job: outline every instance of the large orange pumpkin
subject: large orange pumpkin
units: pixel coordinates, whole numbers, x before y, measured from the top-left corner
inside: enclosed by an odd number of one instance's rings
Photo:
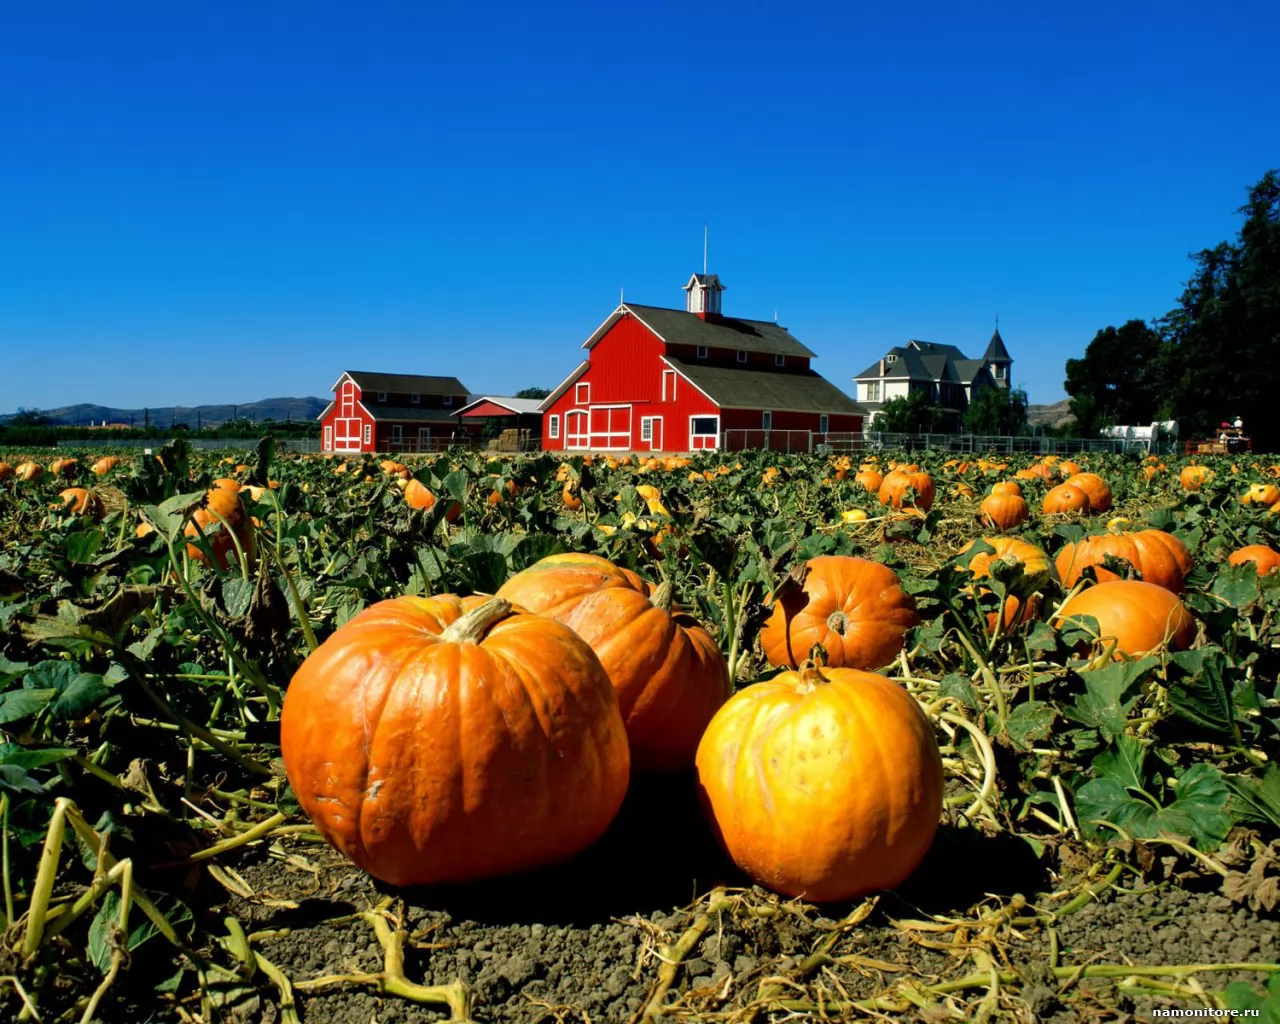
[[[1064,544],[1056,559],[1057,572],[1068,589],[1077,583],[1086,568],[1092,566],[1098,582],[1119,580],[1121,576],[1103,567],[1102,563],[1108,555],[1125,560],[1136,568],[1144,580],[1180,594],[1186,576],[1192,569],[1192,558],[1185,545],[1176,537],[1161,530],[1148,529],[1134,532],[1113,532],[1084,538],[1080,542]]]
[[[1253,483],[1240,500],[1242,504],[1253,504],[1273,507],[1280,503],[1280,488],[1273,484]]]
[[[1058,472],[1063,479],[1068,479],[1072,476],[1082,472],[1081,467],[1078,463],[1069,460],[1059,463],[1056,468]]]
[[[1069,483],[1063,483],[1052,488],[1046,493],[1042,502],[1042,511],[1046,514],[1059,514],[1073,512],[1089,513],[1090,509],[1090,500],[1088,495],[1084,490]]]
[[[586,554],[562,554],[547,557],[507,581],[497,594],[534,613],[548,616],[573,629],[597,653],[616,691],[630,743],[633,767],[641,771],[682,771],[690,768],[704,727],[732,692],[727,665],[716,641],[695,620],[673,608],[669,583],[655,588],[640,576],[597,556]]]
[[[1229,555],[1228,561],[1231,566],[1239,566],[1248,562],[1254,563],[1259,576],[1273,572],[1280,568],[1280,554],[1268,546],[1259,544],[1242,547]]]
[[[1026,501],[1020,496],[1007,493],[993,493],[985,497],[979,507],[980,516],[983,522],[992,528],[1000,530],[1009,530],[1027,521],[1030,514]]]
[[[759,884],[785,895],[820,902],[845,900],[900,884],[915,870],[933,841],[942,807],[943,775],[941,759],[931,726],[916,701],[896,683],[876,674],[845,668],[818,669],[810,661],[799,672],[789,671],[739,691],[722,707],[708,727],[697,752],[696,768],[703,807],[721,844],[731,859]]]
[[[1096,584],[1072,596],[1059,607],[1054,619],[1059,627],[1071,616],[1091,615],[1097,620],[1100,631],[1099,641],[1117,656],[1139,657],[1167,645],[1172,649],[1185,649],[1193,643],[1196,631],[1194,620],[1176,595],[1162,587],[1143,581],[1120,580]]]
[[[931,476],[927,473],[919,471],[918,466],[896,468],[884,477],[878,491],[878,499],[882,505],[900,508],[905,503],[927,511],[931,506],[935,497],[935,487]],[[906,492],[909,487],[914,493],[914,499],[908,499]]]
[[[1093,473],[1076,473],[1064,482],[1085,492],[1089,499],[1089,511],[1096,514],[1108,511],[1112,505],[1112,494],[1109,486],[1103,478]]]
[[[906,631],[919,622],[914,599],[904,591],[896,574],[890,568],[868,559],[846,556],[819,556],[807,561],[802,585],[782,594],[759,635],[766,659],[774,666],[796,668],[809,658],[814,645],[821,644],[825,651],[827,666],[874,670],[890,663],[903,647]]]
[[[1215,473],[1209,467],[1202,465],[1190,465],[1182,469],[1179,475],[1180,484],[1186,491],[1198,491],[1207,482],[1213,479]]]
[[[992,553],[984,552],[976,553],[968,563],[969,571],[975,579],[990,578],[992,563],[998,560],[1020,566],[1025,576],[1032,579],[1043,576],[1046,582],[1056,574],[1046,552],[1034,545],[1020,539],[1007,537],[985,537],[982,541],[994,549]],[[1032,593],[1023,601],[1013,595],[1007,596],[1000,616],[1003,620],[1003,628],[1008,629],[1025,621],[1032,621],[1039,615],[1040,596]],[[992,612],[987,615],[988,632],[995,632],[998,614]],[[972,549],[977,541],[971,541],[958,553],[960,559]]]
[[[435,494],[418,480],[410,478],[406,483],[403,490],[403,494],[406,502],[412,509],[431,509],[437,501]],[[451,523],[457,520],[462,510],[460,505],[455,501],[450,505],[445,517],[447,521]]]
[[[862,467],[854,478],[855,482],[865,490],[872,493],[878,493],[884,479],[882,474],[873,467]]]
[[[289,684],[281,716],[281,744],[285,771],[302,807],[328,842],[373,876],[395,885],[468,882],[557,863],[583,850],[605,831],[620,807],[628,785],[629,755],[617,698],[597,657],[571,630],[549,619],[518,612],[502,599],[441,595],[429,598],[404,597],[375,604],[346,623],[308,657]]]
[[[1019,484],[1014,480],[1000,481],[993,484],[991,490],[991,494],[1004,494],[1022,497],[1022,490]]]
[[[213,553],[216,564],[223,570],[240,565],[233,534],[239,540],[247,561],[252,567],[256,554],[256,536],[253,525],[248,518],[238,492],[224,486],[214,486],[207,491],[203,505],[193,513],[184,530],[184,536],[195,538],[202,532]],[[187,544],[189,558],[202,562],[206,560],[205,553],[196,544]]]

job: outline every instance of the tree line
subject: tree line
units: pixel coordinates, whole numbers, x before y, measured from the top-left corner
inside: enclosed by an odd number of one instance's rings
[[[1081,358],[1067,360],[1065,386],[1078,432],[1084,437],[1110,425],[1177,420],[1182,438],[1215,436],[1221,423],[1241,418],[1256,450],[1280,451],[1280,427],[1270,414],[1280,380],[1280,171],[1270,170],[1248,191],[1248,201],[1238,211],[1244,218],[1236,238],[1191,254],[1191,273],[1173,310],[1150,321],[1135,319],[1099,330]]]

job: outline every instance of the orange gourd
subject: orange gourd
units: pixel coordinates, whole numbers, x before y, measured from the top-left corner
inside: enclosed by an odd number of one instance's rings
[[[105,456],[95,461],[91,466],[91,470],[95,475],[102,476],[107,474],[112,470],[123,463],[125,460],[119,456]]]
[[[1186,491],[1198,491],[1207,482],[1213,479],[1215,473],[1209,467],[1202,465],[1192,465],[1183,468],[1179,475],[1180,484]]]
[[[1167,646],[1171,649],[1186,649],[1193,643],[1196,631],[1195,622],[1178,597],[1166,589],[1144,581],[1119,580],[1093,585],[1069,598],[1056,612],[1055,621],[1059,628],[1070,616],[1091,615],[1098,622],[1100,634],[1097,640],[1116,657],[1139,657]]]
[[[1109,486],[1103,478],[1096,474],[1090,473],[1075,473],[1064,482],[1068,485],[1073,486],[1085,492],[1089,499],[1089,511],[1096,514],[1108,511],[1112,505],[1112,494]]]
[[[1056,575],[1047,554],[1036,546],[1020,539],[1005,537],[984,537],[983,542],[994,549],[993,553],[979,552],[968,561],[968,570],[976,580],[990,577],[992,563],[998,560],[1021,566],[1024,575],[1029,578],[1044,577],[1046,582]],[[1006,599],[1000,614],[1005,629],[1037,618],[1040,610],[1040,595],[1032,593],[1023,600],[1011,593]],[[997,623],[996,611],[987,614],[988,631],[994,633]],[[959,553],[958,557],[963,565],[965,556],[977,542],[971,540]]]
[[[855,483],[870,493],[878,493],[884,478],[878,470],[868,467],[862,467],[854,477]]]
[[[1069,483],[1063,483],[1052,488],[1046,493],[1042,503],[1042,511],[1046,514],[1060,514],[1072,512],[1079,512],[1088,513],[1090,509],[1090,500],[1088,494],[1083,490]]]
[[[1067,543],[1057,555],[1056,564],[1058,573],[1067,589],[1075,586],[1085,569],[1092,566],[1098,582],[1119,580],[1121,576],[1103,567],[1103,562],[1108,555],[1128,561],[1141,575],[1142,579],[1176,593],[1182,592],[1184,579],[1192,567],[1192,559],[1187,547],[1176,537],[1161,530],[1150,529],[1133,532],[1113,531],[1102,535],[1087,537],[1076,543]]]
[[[1068,460],[1060,462],[1057,466],[1057,471],[1063,479],[1067,479],[1082,472],[1080,465],[1073,461]]]
[[[422,510],[431,509],[438,500],[432,491],[416,479],[411,478],[406,482],[403,492],[406,503],[412,508]],[[454,500],[445,515],[445,520],[451,523],[457,520],[462,510],[460,505]]]
[[[39,480],[44,471],[41,465],[32,461],[26,461],[18,465],[15,469],[15,475],[17,479],[25,482],[29,482]]]
[[[249,566],[253,565],[256,554],[256,535],[253,524],[249,521],[238,492],[226,487],[214,486],[207,491],[202,506],[193,513],[184,530],[184,536],[193,538],[202,533],[209,544],[218,567],[225,570],[240,564],[233,535],[239,542]],[[205,552],[196,544],[187,544],[188,556],[197,561],[206,562]]]
[[[903,647],[907,630],[919,622],[914,599],[904,591],[896,574],[890,568],[868,559],[846,556],[818,556],[805,563],[806,570],[801,587],[792,589],[776,601],[759,637],[770,665],[796,668],[809,658],[812,648],[820,643],[826,652],[826,666],[876,670],[890,663]]]
[[[1022,490],[1019,484],[1015,481],[1001,481],[992,485],[991,494],[1007,494],[1022,497]]]
[[[546,557],[508,580],[497,594],[537,614],[545,615],[571,628],[597,653],[616,691],[630,744],[633,766],[640,771],[681,771],[690,769],[704,727],[732,692],[727,665],[717,642],[694,619],[675,608],[669,582],[655,588],[636,574],[599,557],[586,554],[563,554]]]
[[[1019,495],[994,492],[983,499],[979,507],[980,516],[983,522],[991,528],[1001,530],[1009,530],[1027,521],[1030,514],[1026,501]]]
[[[94,518],[100,518],[103,511],[102,504],[97,495],[85,488],[75,487],[65,489],[58,494],[63,506],[75,514],[84,514]]]
[[[1242,547],[1229,555],[1228,563],[1233,566],[1239,566],[1248,562],[1254,563],[1259,577],[1280,569],[1280,554],[1268,546],[1259,544]]]
[[[878,491],[878,498],[882,505],[900,508],[905,504],[927,511],[931,506],[935,497],[935,487],[930,474],[919,471],[915,465],[894,469],[884,477]],[[909,499],[906,494],[909,487],[914,493],[914,497]]]
[[[1251,485],[1245,495],[1240,498],[1242,504],[1255,505],[1260,505],[1268,507],[1273,507],[1280,503],[1280,486],[1269,484],[1256,483]]]
[[[943,784],[942,762],[930,724],[914,698],[894,682],[882,676],[846,668],[819,669],[810,661],[799,672],[789,671],[739,691],[716,713],[698,748],[696,766],[701,801],[718,840],[731,859],[756,882],[776,892],[817,902],[843,901],[900,884],[915,870],[933,842],[942,808]]]
[[[502,599],[442,595],[429,598],[404,597],[374,604],[341,627],[308,657],[289,684],[281,715],[281,747],[286,774],[300,804],[326,840],[370,874],[393,885],[464,883],[549,865],[571,858],[600,837],[616,815],[628,786],[629,752],[616,696],[598,659],[572,631],[553,620],[519,612]]]

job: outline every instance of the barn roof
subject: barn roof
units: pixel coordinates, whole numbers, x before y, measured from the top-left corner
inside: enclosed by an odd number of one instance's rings
[[[539,399],[483,395],[485,396],[476,396],[474,400],[458,411],[458,415],[464,415],[473,408],[484,403],[490,403],[511,411],[515,414],[530,414],[537,413],[543,400]]]
[[[539,403],[538,410],[545,411],[553,405],[586,371],[590,365],[589,361],[584,360],[545,398]]]
[[[582,346],[592,349],[619,318],[628,313],[635,316],[666,343],[813,358],[817,355],[801,343],[784,328],[776,323],[719,316],[704,320],[696,314],[681,310],[627,303],[620,306]]]
[[[714,366],[698,361],[669,356],[665,360],[691,383],[722,408],[846,414],[861,415],[865,410],[846,394],[814,371],[782,372],[760,369]]]
[[[317,420],[322,420],[329,415],[334,408],[335,404],[333,401],[330,401],[317,417]]]
[[[344,374],[354,380],[362,392],[443,395],[470,395],[469,390],[455,377],[402,374],[347,370]],[[336,382],[333,391],[337,388]]]
[[[458,410],[424,408],[420,406],[409,406],[395,405],[362,399],[361,404],[376,421],[395,422],[437,423],[457,426],[456,415]]]

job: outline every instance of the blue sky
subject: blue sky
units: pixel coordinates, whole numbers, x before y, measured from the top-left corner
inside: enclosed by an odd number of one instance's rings
[[[726,314],[778,319],[821,356],[814,366],[841,386],[888,347],[915,337],[981,350],[997,316],[1015,361],[1013,378],[1039,402],[1061,398],[1062,367],[1102,326],[1169,310],[1188,271],[1187,253],[1234,235],[1246,188],[1280,161],[1280,88],[1274,62],[1280,7],[1272,3],[687,5],[184,4],[9,4],[0,38],[0,411],[91,401],[120,406],[244,402],[268,396],[322,394],[344,368],[454,374],[477,393],[556,384],[581,358],[579,346],[619,300],[681,306],[680,286],[701,263],[703,221],[710,223],[710,268],[724,279]]]

